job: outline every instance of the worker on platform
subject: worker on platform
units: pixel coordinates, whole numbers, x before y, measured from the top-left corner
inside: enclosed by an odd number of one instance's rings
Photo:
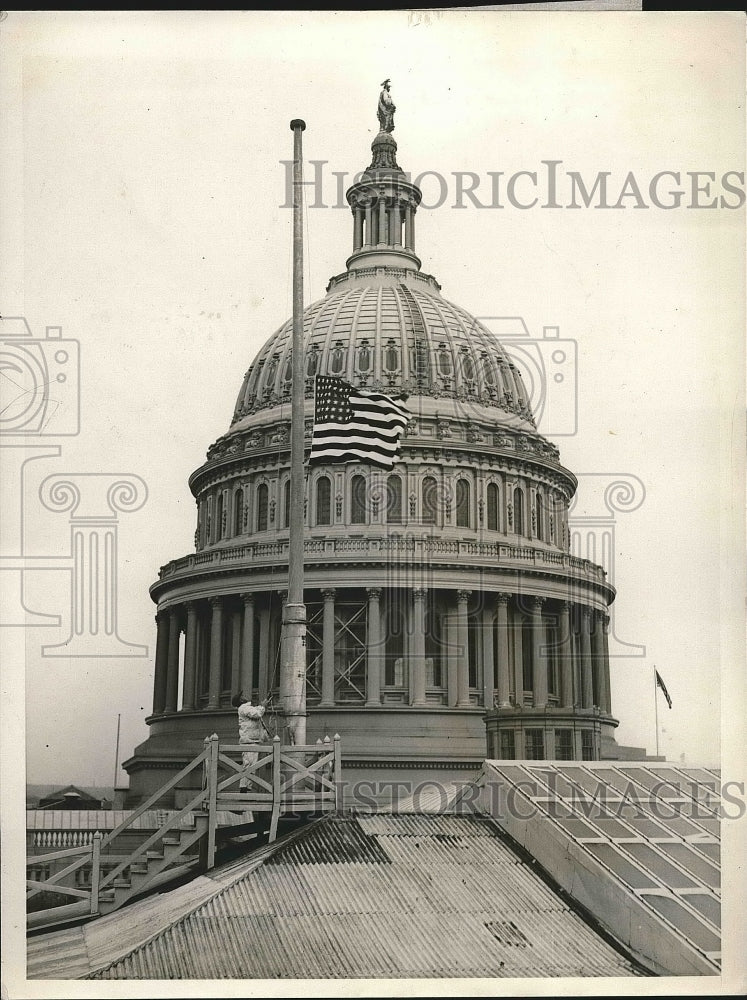
[[[265,739],[270,740],[270,735],[264,723],[263,719],[269,699],[267,698],[258,705],[253,705],[250,699],[245,696],[242,691],[232,699],[232,704],[238,711],[239,743],[248,745],[262,743]],[[257,762],[259,758],[259,752],[255,750],[247,750],[242,753],[242,763],[244,767],[249,767]],[[249,779],[243,775],[240,781],[240,792],[249,792]]]

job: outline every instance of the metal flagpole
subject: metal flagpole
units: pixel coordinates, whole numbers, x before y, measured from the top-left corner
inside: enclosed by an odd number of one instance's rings
[[[656,743],[656,753],[657,759],[660,755],[659,746],[659,736],[658,713],[658,687],[656,677],[656,669],[654,665],[654,684],[655,706]]]
[[[304,601],[304,394],[303,311],[303,230],[302,207],[302,133],[306,126],[302,120],[295,119],[289,124],[294,136],[293,195],[293,295],[291,453],[288,594],[282,617],[280,679],[280,707],[286,721],[287,742],[293,745],[306,744],[306,610]]]
[[[113,788],[116,793],[116,788],[118,769],[120,739],[121,713],[118,713],[117,722],[117,730],[115,752],[114,777]]]

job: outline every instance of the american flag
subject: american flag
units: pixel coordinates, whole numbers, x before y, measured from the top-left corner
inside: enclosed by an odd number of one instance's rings
[[[656,684],[662,691],[670,709],[672,708],[672,701],[663,680],[657,670],[655,670],[656,680]]]
[[[402,404],[379,392],[357,388],[337,377],[316,375],[315,390],[315,415],[309,461],[337,462],[362,461],[390,469],[399,458],[400,450],[400,436],[410,417],[410,413]]]

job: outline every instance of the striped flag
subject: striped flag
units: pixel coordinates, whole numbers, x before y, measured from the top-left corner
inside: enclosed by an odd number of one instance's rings
[[[670,709],[672,708],[672,702],[671,698],[663,681],[659,673],[655,669],[656,680],[656,684],[662,691]]]
[[[315,414],[309,462],[341,462],[360,461],[388,468],[392,467],[400,456],[400,436],[410,417],[410,413],[402,404],[379,392],[357,388],[337,377],[318,375],[315,381]]]

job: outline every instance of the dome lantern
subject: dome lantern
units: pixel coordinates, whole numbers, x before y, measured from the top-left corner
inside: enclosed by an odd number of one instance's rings
[[[379,119],[382,129],[372,142],[372,161],[361,177],[345,194],[353,215],[353,253],[346,262],[349,270],[387,265],[418,271],[422,263],[415,253],[415,215],[422,198],[421,190],[410,181],[397,162],[397,144],[392,135],[394,106],[389,95],[389,80],[384,82],[379,102]]]

